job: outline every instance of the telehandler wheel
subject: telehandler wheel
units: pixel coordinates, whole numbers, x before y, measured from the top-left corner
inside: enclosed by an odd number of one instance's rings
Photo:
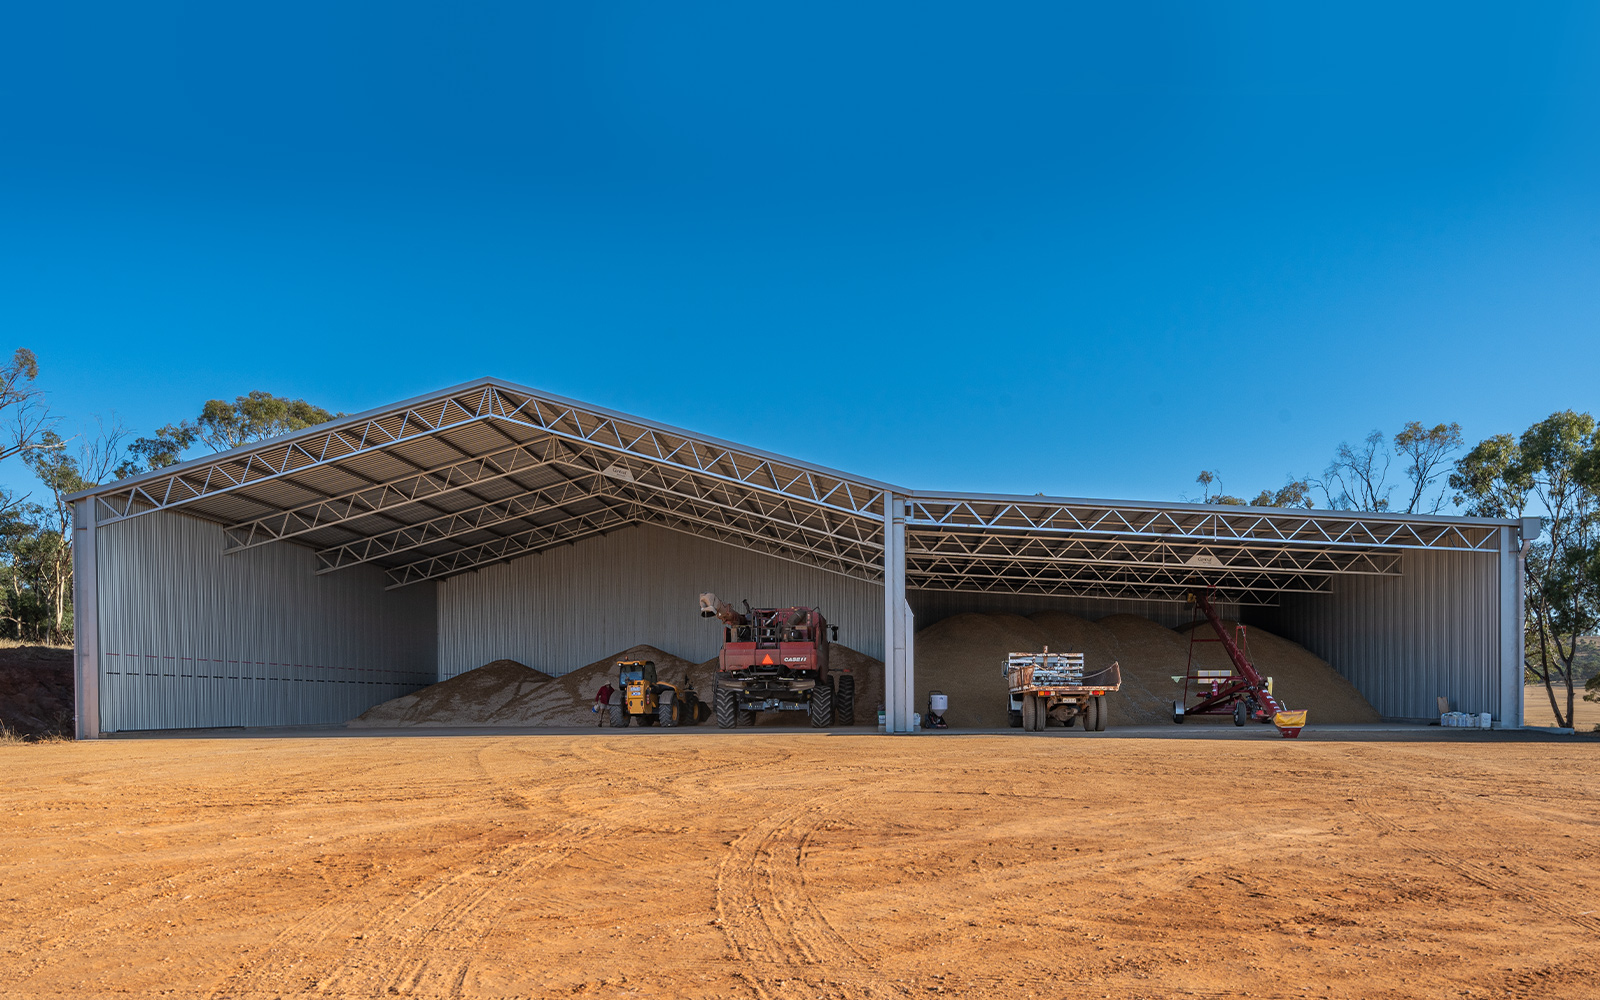
[[[855,679],[853,675],[843,675],[838,680],[834,698],[833,712],[835,725],[844,726],[851,726],[855,725],[854,709]]]
[[[661,727],[668,728],[677,726],[679,721],[679,705],[675,695],[670,692],[666,692],[658,699],[657,718],[658,723]]]
[[[1104,695],[1094,696],[1094,701],[1096,705],[1095,718],[1095,732],[1102,732],[1106,730],[1108,722],[1108,706]]]
[[[833,707],[833,690],[831,686],[824,684],[820,684],[812,690],[809,705],[810,724],[814,728],[826,728],[832,725],[834,716]]]
[[[1235,702],[1232,712],[1233,721],[1236,727],[1241,727],[1245,726],[1248,719],[1248,710],[1243,700]]]
[[[1098,700],[1092,696],[1084,700],[1083,708],[1084,712],[1083,725],[1086,732],[1096,732],[1098,725],[1099,709]]]
[[[629,715],[627,711],[625,700],[617,703],[610,704],[610,723],[613,728],[624,728],[628,725]]]
[[[738,712],[736,692],[730,689],[717,688],[714,694],[716,725],[722,729],[735,729]]]

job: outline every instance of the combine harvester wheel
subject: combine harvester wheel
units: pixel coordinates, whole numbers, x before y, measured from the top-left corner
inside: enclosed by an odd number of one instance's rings
[[[726,729],[732,729],[736,727],[738,713],[736,693],[730,689],[717,688],[714,693],[714,703],[717,728]]]
[[[820,684],[812,690],[809,705],[810,724],[814,728],[829,728],[833,722],[833,692],[832,687],[824,684]]]
[[[846,726],[854,726],[854,675],[847,674],[840,677],[834,697],[833,715],[835,725]]]

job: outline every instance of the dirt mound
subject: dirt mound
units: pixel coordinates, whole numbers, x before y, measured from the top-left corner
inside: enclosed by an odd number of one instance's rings
[[[24,737],[72,736],[74,728],[73,649],[48,646],[16,646],[0,649],[0,727],[13,734]]]
[[[1350,682],[1335,671],[1324,661],[1296,643],[1261,629],[1247,629],[1248,655],[1261,674],[1273,677],[1273,691],[1289,708],[1309,710],[1308,723],[1374,723],[1382,721],[1380,716]],[[1223,669],[1230,665],[1221,643],[1207,643],[1196,647],[1196,659],[1208,668]],[[1178,631],[1186,647],[1189,633],[1187,626]],[[1223,621],[1225,627],[1232,636],[1236,622]],[[1202,622],[1199,626],[1211,634],[1210,626]]]

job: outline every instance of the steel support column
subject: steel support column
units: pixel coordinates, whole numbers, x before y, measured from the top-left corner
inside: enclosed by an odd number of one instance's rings
[[[884,701],[886,732],[907,733],[912,731],[914,684],[912,653],[911,613],[906,598],[906,503],[904,497],[886,491],[884,498],[884,573],[885,617]]]
[[[1506,610],[1502,608],[1503,628],[1513,632],[1513,665],[1502,671],[1513,676],[1505,680],[1506,686],[1514,686],[1512,698],[1502,710],[1502,728],[1519,728],[1525,725],[1526,615],[1525,594],[1526,572],[1526,555],[1529,548],[1542,532],[1542,520],[1538,518],[1522,518],[1518,533],[1508,541],[1515,551],[1509,554],[1502,551],[1502,588],[1508,571],[1514,575],[1514,605],[1509,618],[1505,618]]]
[[[74,538],[73,563],[74,663],[75,736],[81,740],[100,738],[100,680],[98,638],[98,583],[96,569],[96,501],[91,497],[75,501],[73,514]]]

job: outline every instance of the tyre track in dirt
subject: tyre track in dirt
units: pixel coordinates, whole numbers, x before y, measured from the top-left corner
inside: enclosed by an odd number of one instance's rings
[[[1370,785],[1362,784],[1353,795],[1360,816],[1387,837],[1399,842],[1440,867],[1502,896],[1537,908],[1564,922],[1577,926],[1593,934],[1600,934],[1600,915],[1581,913],[1554,903],[1543,894],[1532,892],[1525,880],[1486,864],[1461,855],[1459,843],[1452,838],[1445,842],[1433,835],[1419,835],[1383,814],[1395,808],[1395,789],[1389,789],[1382,798],[1370,791]],[[1395,757],[1412,762],[1418,774],[1428,774],[1438,769],[1442,763],[1436,753],[1397,751],[1386,746],[1381,759],[1369,748],[1352,749],[1350,757],[1367,765],[1393,767]],[[1447,817],[1462,813],[1462,803],[1419,788],[1403,788],[1408,800],[1405,807],[1416,813],[1424,809],[1431,815]],[[1473,786],[1498,790],[1509,787],[1509,783],[1480,775]]]
[[[799,989],[800,995],[815,996],[815,984],[804,981],[823,975],[836,984],[851,983],[859,990],[874,981],[872,959],[840,930],[816,901],[816,888],[806,870],[816,833],[838,812],[839,804],[857,794],[847,790],[816,798],[763,817],[746,832],[732,839],[716,865],[715,904],[718,926],[735,958],[746,966],[740,976],[756,996],[763,998],[784,997]]]
[[[1362,817],[1386,837],[1403,844],[1410,850],[1458,876],[1506,898],[1535,907],[1562,921],[1582,928],[1592,934],[1600,935],[1600,916],[1577,913],[1554,904],[1545,895],[1530,892],[1527,883],[1513,875],[1469,859],[1441,846],[1437,836],[1420,836],[1382,815],[1380,810],[1386,807],[1392,808],[1393,802],[1358,793],[1355,800]],[[1425,804],[1435,813],[1454,813],[1446,800],[1432,799]]]
[[[327,970],[306,984],[322,992],[399,991],[445,996],[463,996],[475,945],[491,932],[509,904],[518,881],[560,864],[598,832],[597,824],[567,815],[534,834],[485,852],[480,837],[451,846],[445,856],[407,867],[415,874],[386,879],[384,883],[314,909],[277,936],[264,955],[253,958],[249,966],[214,988],[209,996],[221,999],[284,990],[299,965],[312,960]],[[484,747],[467,757],[485,786],[479,794],[523,815],[540,808],[561,811],[550,802],[530,798],[483,763]],[[312,958],[340,933],[359,944],[346,945],[338,961]]]

